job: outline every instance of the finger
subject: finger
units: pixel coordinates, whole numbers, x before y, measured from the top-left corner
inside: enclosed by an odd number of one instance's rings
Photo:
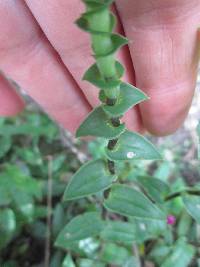
[[[22,1],[16,1],[3,1],[0,5],[0,22],[1,26],[0,43],[0,67],[5,72],[7,76],[12,77],[33,99],[37,101],[48,114],[69,130],[74,131],[88,112],[90,108],[79,90],[77,85],[70,74],[66,69],[55,52],[50,45],[32,16],[28,9],[23,3]]]
[[[40,25],[43,31],[53,46],[59,54],[62,60],[70,72],[85,95],[91,105],[95,106],[99,104],[97,87],[96,88],[87,82],[82,81],[82,76],[89,66],[94,63],[94,59],[92,57],[92,52],[90,46],[90,42],[89,35],[78,28],[74,23],[75,20],[80,17],[80,14],[84,12],[84,5],[78,0],[71,1],[59,0],[61,1],[53,0],[34,1],[26,0],[28,6]],[[118,54],[119,60],[126,66],[127,72],[126,76],[123,78],[129,81],[134,79],[134,73],[128,49],[124,47]],[[129,113],[132,117],[132,122],[130,118],[129,121],[128,127],[137,130],[141,127],[137,109]],[[118,31],[122,31],[120,24],[118,24]]]
[[[21,97],[17,94],[15,90],[9,81],[0,73],[0,116],[11,116],[15,115],[21,111],[22,111],[24,107],[24,103]]]
[[[187,114],[191,103],[194,91],[197,71],[197,28],[199,24],[200,14],[200,4],[195,1],[176,1],[172,2],[154,1],[149,2],[144,0],[139,1],[121,0],[117,0],[117,7],[127,35],[132,42],[130,44],[130,52],[133,60],[136,77],[136,85],[147,93],[151,99],[140,106],[144,125],[151,132],[158,135],[165,135],[173,132],[181,125]]]

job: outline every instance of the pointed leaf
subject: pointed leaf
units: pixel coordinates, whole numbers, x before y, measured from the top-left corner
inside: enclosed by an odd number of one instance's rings
[[[159,220],[145,219],[144,221],[144,218],[130,218],[131,222],[134,223],[135,227],[136,239],[138,242],[138,243],[142,243],[146,241],[147,240],[158,237],[164,234],[165,232],[165,235],[168,235],[167,222],[166,220]]]
[[[119,125],[121,126],[115,127],[112,125],[108,116],[103,110],[101,106],[93,110],[83,122],[78,129],[76,133],[77,138],[78,137],[87,136],[94,136],[103,137],[109,139],[113,139],[120,135],[125,129],[125,128],[124,124]]]
[[[1,137],[0,142],[0,149],[1,147],[0,154],[0,158],[1,158],[8,152],[11,147],[12,143],[12,141],[10,137],[11,136],[3,136],[5,137]]]
[[[161,210],[155,205],[142,193],[134,189],[124,185],[113,185],[108,199],[105,200],[104,205],[106,208],[114,212],[121,214],[121,215],[137,217],[137,218],[156,219],[161,220],[165,219],[165,216]]]
[[[100,214],[96,212],[88,212],[82,215],[79,215],[70,221],[64,228],[57,237],[55,245],[59,247],[61,247],[65,248],[75,241],[79,241],[89,237],[95,236],[99,234],[102,231],[104,224],[100,217]]]
[[[183,202],[186,209],[189,214],[195,219],[198,224],[200,224],[200,196],[199,196],[184,194],[182,200],[183,198]]]
[[[119,138],[119,139],[113,150],[108,150],[107,148],[107,155],[110,159],[115,160],[127,160],[142,159],[146,159],[150,160],[155,159],[161,159],[161,156],[154,146],[147,139],[140,135],[126,130]]]
[[[103,54],[96,54],[94,55],[97,60],[100,57],[105,57],[113,54],[122,46],[128,44],[128,39],[119,34],[102,33],[100,34],[103,36],[107,36],[111,38],[112,45],[112,49],[108,52]]]
[[[101,234],[102,239],[103,239],[107,241],[125,243],[131,243],[136,239],[135,236],[136,236],[135,232],[135,228],[133,224],[127,222],[115,221],[109,221],[104,228],[104,229]]]
[[[177,228],[176,233],[177,231],[177,236],[187,236],[191,228],[193,222],[192,221],[192,217],[186,212],[182,212],[180,218],[179,216],[179,220],[176,230]]]
[[[148,99],[147,95],[146,95],[141,91],[135,87],[127,83],[122,82],[120,85],[120,94],[117,101],[115,105],[113,106],[104,105],[103,108],[105,112],[112,116],[120,117],[122,115],[135,105],[143,101]]]
[[[103,1],[99,0],[83,0],[83,1],[86,5],[88,7],[89,11],[85,12],[82,16],[84,16],[89,17],[90,15],[91,14],[96,13],[105,9],[108,9],[109,8],[109,4],[110,6],[114,0],[101,0]]]
[[[157,266],[161,266],[161,265],[166,258],[167,260],[167,257],[169,254],[171,250],[171,247],[167,244],[169,243],[163,240],[159,240],[155,245],[148,256],[148,257],[156,263],[159,265]]]
[[[112,176],[107,169],[105,162],[102,160],[94,160],[96,161],[91,161],[82,166],[73,176],[70,181],[65,191],[63,199],[66,200],[81,198],[88,195],[94,194],[111,186],[112,182],[116,179],[116,176]]]
[[[93,64],[86,72],[83,77],[83,80],[87,80],[88,81],[94,85],[102,89],[107,89],[119,86],[121,82],[120,79],[123,76],[124,70],[123,66],[117,61],[116,62],[116,68],[118,75],[118,79],[114,80],[108,80],[110,79],[105,80],[102,76],[98,69],[97,64]]]
[[[80,260],[79,258],[77,262],[78,266],[79,267],[106,267],[106,264],[102,262],[95,260],[80,258]]]
[[[162,267],[170,267],[174,266],[179,267],[185,267],[189,266],[190,262],[191,262],[193,257],[195,253],[195,250],[193,246],[186,243],[184,240],[180,239],[181,240],[178,240],[174,246],[173,246],[171,254],[167,256],[165,261],[164,262],[161,266]]]
[[[4,208],[6,209],[0,209],[0,249],[6,246],[9,241],[11,240],[16,229],[16,221],[15,214],[12,209],[8,208]]]
[[[62,265],[62,267],[76,267],[74,262],[70,254],[68,254],[64,259]]]
[[[87,12],[83,14],[80,18],[75,21],[75,23],[76,23],[78,27],[87,32],[93,33],[96,34],[102,34],[102,32],[96,31],[91,28],[88,22],[88,14],[90,15],[91,13],[89,12]],[[112,32],[116,24],[116,20],[115,15],[114,16],[111,12],[110,17],[110,28],[109,32]]]
[[[65,217],[65,213],[63,208],[61,204],[59,202],[55,207],[53,212],[52,225],[52,232],[54,236],[58,236],[57,235],[64,225]]]
[[[5,206],[9,205],[12,200],[12,198],[9,193],[7,189],[8,188],[1,186],[4,185],[0,183],[0,206]],[[0,178],[1,180],[1,176]]]
[[[115,266],[124,266],[124,264],[131,254],[130,253],[127,248],[125,248],[121,246],[117,245],[113,243],[105,243],[103,247],[102,246],[102,251],[101,260],[105,262],[109,263]]]
[[[140,259],[136,258],[138,257],[132,256],[130,257],[129,257],[125,263],[126,264],[122,267],[141,267]]]
[[[153,177],[147,176],[138,176],[137,179],[138,183],[142,186],[148,195],[155,201],[161,204],[164,202],[164,198],[170,193],[170,189],[167,183],[164,182],[159,179]]]

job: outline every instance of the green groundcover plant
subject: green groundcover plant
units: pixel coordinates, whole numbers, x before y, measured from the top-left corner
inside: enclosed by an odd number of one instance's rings
[[[116,18],[110,11],[111,0],[84,0],[86,11],[76,23],[82,29],[88,32],[91,36],[92,47],[96,63],[87,70],[83,78],[99,88],[99,97],[101,104],[92,111],[79,127],[76,134],[77,137],[94,136],[98,139],[90,143],[89,148],[92,155],[92,160],[88,161],[77,170],[79,163],[72,155],[66,155],[65,149],[61,144],[58,131],[46,117],[28,113],[21,121],[16,123],[11,120],[0,120],[0,166],[0,266],[15,267],[31,266],[38,267],[104,267],[108,266],[133,267],[153,266],[160,267],[175,267],[200,266],[199,244],[200,204],[200,184],[197,183],[190,188],[182,178],[177,165],[174,172],[175,179],[168,183],[167,179],[172,171],[169,163],[162,161],[161,155],[151,143],[144,137],[134,132],[130,132],[120,120],[126,111],[143,101],[148,101],[148,97],[141,90],[121,80],[124,72],[123,66],[115,58],[115,54],[120,47],[127,44],[128,40],[122,36],[113,32],[116,22]],[[158,160],[150,176],[149,167],[153,163],[144,163],[144,160]],[[50,258],[43,262],[45,245]],[[46,207],[46,203],[49,199],[49,186],[52,190],[50,206]],[[69,179],[63,178],[66,174],[74,173]],[[51,219],[46,224],[46,217]],[[66,179],[68,183],[65,189]]]
[[[0,168],[0,266],[15,267],[27,266],[36,267],[46,266],[55,267],[89,267],[97,266],[104,267],[163,266],[194,267],[198,266],[199,254],[198,250],[199,242],[199,214],[198,209],[200,202],[200,197],[191,194],[191,190],[198,190],[200,185],[197,178],[195,186],[188,188],[187,181],[192,175],[199,177],[200,171],[192,172],[193,165],[187,165],[183,160],[183,155],[191,149],[191,145],[176,147],[173,161],[124,161],[117,162],[116,171],[120,182],[141,192],[155,205],[159,207],[167,216],[174,215],[169,219],[171,224],[167,224],[166,220],[158,220],[141,217],[125,216],[108,211],[103,206],[104,197],[102,192],[72,201],[61,201],[66,185],[72,173],[81,165],[76,156],[63,143],[63,137],[53,123],[45,116],[34,111],[25,113],[15,119],[0,119],[0,137],[1,143]],[[99,139],[89,143],[89,151],[93,160],[106,159],[106,139]],[[49,265],[45,264],[44,258],[48,228],[46,221],[48,210],[51,211]],[[51,155],[52,189],[52,209],[46,205],[49,192],[48,184],[49,169],[49,155]],[[160,148],[164,157],[169,153],[170,143],[165,142]],[[63,239],[58,247],[54,245],[55,240],[64,227]],[[190,168],[189,172],[184,179],[184,174]]]

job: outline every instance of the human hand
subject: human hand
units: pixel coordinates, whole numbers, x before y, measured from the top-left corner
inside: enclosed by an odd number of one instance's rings
[[[78,29],[74,22],[85,9],[80,0],[67,1],[63,0],[45,0],[39,1],[25,0],[6,0],[0,2],[0,22],[1,26],[0,39],[0,69],[9,77],[16,81],[49,115],[66,128],[74,132],[91,108],[98,104],[98,90],[87,82],[81,80],[85,71],[93,62],[92,53],[90,48],[89,35]],[[124,118],[129,129],[140,131],[146,129],[155,135],[165,135],[173,132],[181,125],[189,109],[194,91],[197,73],[198,57],[198,28],[200,20],[200,2],[196,0],[117,0],[116,2],[119,19],[122,24],[118,26],[118,31],[123,33],[122,25],[127,37],[130,41],[129,47],[124,47],[118,54],[119,60],[125,65],[127,72],[124,79],[146,92],[152,98],[136,108],[131,109]],[[12,115],[23,109],[23,102],[1,75],[0,80],[0,115]]]

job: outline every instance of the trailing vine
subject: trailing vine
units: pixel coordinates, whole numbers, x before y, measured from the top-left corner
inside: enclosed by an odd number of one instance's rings
[[[80,28],[90,34],[93,53],[93,56],[96,62],[85,72],[83,79],[89,82],[99,88],[99,97],[101,104],[92,110],[87,117],[78,128],[76,133],[76,137],[91,136],[101,137],[107,139],[106,155],[106,159],[102,159],[92,160],[83,165],[71,178],[64,193],[63,200],[66,201],[77,199],[104,191],[109,189],[104,196],[103,206],[109,211],[125,216],[155,220],[162,220],[169,224],[174,223],[174,219],[170,214],[170,218],[153,200],[155,194],[151,196],[151,191],[148,196],[141,191],[132,187],[125,185],[119,184],[115,165],[120,161],[129,161],[141,159],[161,159],[160,154],[148,140],[139,134],[128,130],[121,119],[128,110],[139,103],[148,99],[147,95],[134,86],[122,81],[122,77],[124,73],[124,68],[120,62],[115,59],[116,52],[123,46],[128,44],[128,40],[120,34],[113,32],[116,24],[116,19],[114,14],[110,10],[110,6],[114,0],[83,0],[86,7],[86,12],[75,22]],[[56,246],[65,247],[67,243],[74,242],[93,235],[98,235],[106,224],[98,210],[94,212],[87,212],[76,217],[66,225],[59,235],[56,241]],[[172,196],[167,197],[169,193],[168,185],[152,179],[150,186],[155,187],[168,201]],[[145,186],[149,183],[149,179],[143,179],[138,180],[139,185]],[[160,202],[165,201],[156,196]]]
[[[100,89],[99,97],[102,102],[102,105],[93,111],[78,129],[77,133],[77,137],[88,135],[93,135],[107,138],[109,139],[107,147],[109,151],[114,150],[121,136],[125,131],[125,125],[120,122],[121,118],[127,110],[136,104],[147,99],[146,95],[134,87],[121,81],[121,78],[124,72],[124,69],[120,62],[116,61],[115,56],[116,51],[122,46],[127,44],[128,40],[122,36],[113,32],[116,23],[115,16],[110,12],[109,7],[112,2],[111,0],[99,1],[87,0],[82,2],[84,2],[86,6],[86,12],[77,21],[77,25],[82,29],[90,33],[91,37],[92,47],[96,61],[86,72],[83,79],[88,81]],[[108,156],[107,166],[111,174],[115,174],[115,164],[112,156]],[[99,123],[107,123],[109,132],[104,132],[103,129],[95,129],[95,134],[93,127],[97,126],[94,123],[96,118]],[[136,156],[136,152],[129,151],[127,154],[125,160]],[[155,153],[155,158],[159,157],[158,153]]]

